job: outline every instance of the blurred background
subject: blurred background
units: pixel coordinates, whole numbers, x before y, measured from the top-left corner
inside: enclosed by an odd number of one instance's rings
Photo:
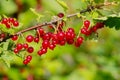
[[[87,39],[86,40],[79,48],[74,47],[73,45],[57,46],[54,51],[49,50],[45,55],[41,56],[41,57],[35,54],[33,57],[32,61],[26,66],[22,63],[22,59],[20,58],[16,58],[11,62],[11,66],[9,69],[1,59],[0,62],[0,80],[120,80],[120,31],[116,31],[115,29],[104,28],[98,31],[98,36],[95,35],[94,38],[90,39],[91,40]],[[85,0],[64,0],[67,4],[69,8],[67,11],[63,8],[54,0],[0,0],[0,15],[5,15],[9,17],[13,17],[17,19],[18,19],[19,22],[23,23],[24,27],[24,28],[33,26],[34,25],[38,23],[41,23],[45,21],[49,21],[53,18],[50,17],[56,15],[60,12],[71,14],[86,8],[88,4],[83,1]],[[71,18],[66,25],[68,27],[73,27],[77,33],[80,28],[82,25],[82,21],[79,19],[75,18]],[[29,8],[33,8],[37,12],[45,16],[38,21],[36,19],[38,16],[33,13]],[[84,15],[88,15],[88,19],[91,20],[89,14],[91,13],[87,13]],[[103,2],[103,0],[98,1],[96,0],[94,1],[98,2],[96,3]]]

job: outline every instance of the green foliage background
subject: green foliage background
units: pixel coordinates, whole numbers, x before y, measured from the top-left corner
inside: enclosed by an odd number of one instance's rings
[[[23,59],[22,59],[18,56],[14,55],[14,54],[10,49],[12,43],[14,43],[10,40],[9,40],[0,45],[0,57],[0,80],[4,80],[4,78],[9,78],[6,80],[120,80],[120,31],[115,30],[120,28],[120,9],[120,5],[117,6],[113,6],[105,9],[109,9],[107,10],[95,10],[93,11],[94,12],[82,14],[87,17],[86,18],[90,20],[92,24],[90,25],[94,25],[94,23],[93,19],[96,20],[100,20],[100,21],[105,19],[106,27],[98,31],[98,38],[95,34],[92,39],[88,39],[82,44],[80,48],[76,48],[73,46],[68,45],[62,46],[57,46],[54,51],[49,50],[45,55],[41,56],[41,57],[37,55],[36,51],[31,55],[33,55],[33,59],[30,64],[26,66],[22,64]],[[18,31],[34,25],[38,23],[41,23],[46,21],[50,21],[52,18],[51,16],[57,15],[60,12],[67,14],[75,13],[87,8],[87,6],[92,0],[86,0],[74,0],[62,0],[67,3],[68,7],[68,9],[63,4],[62,6],[55,0],[42,0],[42,3],[40,4],[37,3],[37,0],[20,0],[21,3],[23,7],[19,12],[18,4],[14,2],[18,0],[0,0],[0,15],[5,15],[9,17],[17,17],[17,18],[21,24],[21,26],[18,30]],[[82,25],[82,20],[75,17],[68,20],[65,29],[68,27],[73,27],[77,34]],[[103,0],[94,0],[94,4],[98,3],[102,3],[105,1]],[[29,45],[33,45],[35,49],[39,49],[39,45],[35,44],[37,43],[33,43]],[[35,31],[31,31],[33,32],[28,32],[24,34],[24,36],[28,34],[35,34]],[[31,10],[30,9],[30,8],[38,10],[39,14]],[[115,1],[119,2],[120,0],[107,0],[110,1]],[[21,55],[25,54],[27,52],[22,52]],[[46,26],[44,30],[48,30]],[[99,13],[103,13],[101,15],[97,14]],[[4,52],[4,55],[2,55],[2,52]],[[19,41],[23,42],[22,40]],[[112,11],[114,10],[115,12]]]

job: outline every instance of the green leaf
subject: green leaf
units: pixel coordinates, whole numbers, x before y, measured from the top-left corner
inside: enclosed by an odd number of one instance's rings
[[[72,0],[69,2],[73,4],[71,6],[73,7],[73,11],[75,8],[75,10],[80,11],[84,9],[86,9],[87,5],[88,6],[86,2],[87,1],[79,0]]]
[[[34,26],[37,22],[36,21],[37,16],[34,14],[29,10],[25,11],[25,12],[20,14],[19,17],[20,15],[19,19],[19,23],[20,21],[24,26],[20,29],[22,30],[32,26],[33,24]],[[23,17],[24,17],[24,18],[23,19]]]
[[[16,55],[12,53],[14,52],[12,51],[8,50],[10,51],[6,50],[8,51],[4,51],[1,56],[0,58],[2,59],[8,68],[10,68],[10,63],[12,63],[17,60],[14,59],[16,59]]]
[[[39,21],[42,17],[45,17],[34,10],[36,9],[30,8],[31,11],[38,17],[37,19],[38,23]]]
[[[115,27],[116,30],[119,30],[120,28],[120,17],[108,17],[108,19],[104,21],[104,23],[107,27],[111,28]]]
[[[80,18],[81,16],[81,14],[79,13],[77,13],[77,17]]]
[[[68,8],[67,4],[63,1],[61,0],[56,0],[65,10],[65,12]]]
[[[4,0],[0,0],[0,14],[4,14],[3,13],[7,15],[13,14],[13,13],[17,12],[18,8],[17,6],[13,0],[7,0],[9,1]]]
[[[4,43],[3,46],[3,50],[7,50],[8,48],[9,42],[8,41]]]
[[[4,49],[0,47],[0,57],[2,54],[3,50]]]
[[[42,0],[43,7],[44,7],[46,11],[49,11],[56,15],[56,14],[61,13],[59,12],[65,13],[64,8],[55,0]]]
[[[10,68],[10,60],[11,62],[13,58],[12,55],[9,54],[12,54],[8,51],[4,51],[4,54],[2,55],[1,56],[2,59],[8,68]]]
[[[6,58],[2,58],[2,59],[8,68],[10,68],[10,61],[6,60]]]
[[[2,48],[0,46],[0,53],[2,53]]]
[[[92,13],[92,17],[93,19],[98,17],[99,15],[97,12],[93,11]]]
[[[101,17],[99,18],[94,18],[94,20],[103,20],[101,21],[107,20],[107,17]]]
[[[67,21],[67,17],[64,17],[63,20],[66,21]]]

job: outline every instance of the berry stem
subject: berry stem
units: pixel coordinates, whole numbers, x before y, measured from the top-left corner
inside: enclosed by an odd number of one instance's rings
[[[79,30],[78,36],[77,34],[77,39],[79,37],[81,32]]]
[[[23,34],[20,34],[24,41],[25,41],[25,36],[24,38]]]
[[[57,29],[54,24],[53,26],[52,24],[54,31],[55,34],[57,31]]]

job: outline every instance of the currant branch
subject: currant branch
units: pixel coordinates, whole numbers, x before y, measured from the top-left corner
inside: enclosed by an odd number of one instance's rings
[[[114,5],[114,2],[110,2],[112,3],[108,2],[106,3],[105,3],[93,6],[91,5],[87,7],[87,9],[82,10],[78,13],[74,13],[74,14],[67,15],[67,18],[69,18],[79,15],[77,14],[87,13],[85,12],[90,12],[95,9],[100,9],[104,6]],[[36,29],[40,27],[41,27],[53,24],[58,23],[56,22],[61,21],[65,18],[59,18],[55,20],[51,20],[50,22],[46,22],[41,24],[38,24],[29,28],[27,28],[16,33],[15,34],[15,35],[19,35],[25,32]],[[14,35],[9,35],[6,37],[1,41],[0,42],[0,43],[4,42],[8,39],[9,39]]]
[[[0,23],[0,24],[2,27],[1,33],[0,36],[0,43],[5,41],[10,38],[13,40],[11,41],[16,41],[12,44],[14,45],[9,49],[17,55],[22,55],[19,53],[25,52],[30,53],[29,55],[23,54],[24,57],[20,56],[21,57],[24,59],[23,62],[23,64],[27,65],[32,59],[32,57],[31,53],[36,53],[40,56],[47,53],[48,49],[50,50],[54,50],[55,47],[59,45],[60,46],[64,46],[66,44],[70,45],[74,45],[76,47],[80,47],[83,42],[84,42],[86,37],[92,36],[92,34],[96,34],[98,29],[100,29],[104,27],[104,22],[98,22],[93,26],[92,26],[90,21],[88,20],[83,20],[83,25],[79,31],[79,32],[77,35],[76,33],[74,29],[75,28],[70,28],[70,27],[65,30],[63,30],[64,23],[66,18],[70,18],[75,16],[82,17],[81,14],[84,13],[88,12],[92,12],[92,10],[97,9],[101,9],[105,6],[114,5],[114,3],[102,3],[104,4],[94,5],[95,6],[91,5],[86,8],[87,9],[82,10],[78,13],[71,14],[64,17],[64,15],[63,13],[59,13],[56,17],[55,15],[55,19],[50,21],[51,22],[45,22],[41,24],[38,24],[29,28],[23,29],[25,30],[18,31],[18,32],[14,34],[14,26],[15,27],[19,27],[19,22],[13,18],[3,18]],[[48,32],[44,31],[43,26],[48,26],[56,30],[53,31],[55,32]],[[36,32],[35,35],[31,34],[28,35],[24,38],[23,33],[33,30],[35,29]],[[33,42],[35,42],[37,47],[36,47],[31,44]],[[23,37],[24,39],[25,40],[22,40],[18,38]],[[2,31],[2,30],[7,33],[8,34],[4,34]],[[10,33],[11,33],[15,35],[10,35]],[[39,40],[42,39],[42,41]],[[15,43],[16,43],[15,46],[14,43]],[[22,42],[19,41],[21,40]],[[13,33],[12,31],[13,29]]]

